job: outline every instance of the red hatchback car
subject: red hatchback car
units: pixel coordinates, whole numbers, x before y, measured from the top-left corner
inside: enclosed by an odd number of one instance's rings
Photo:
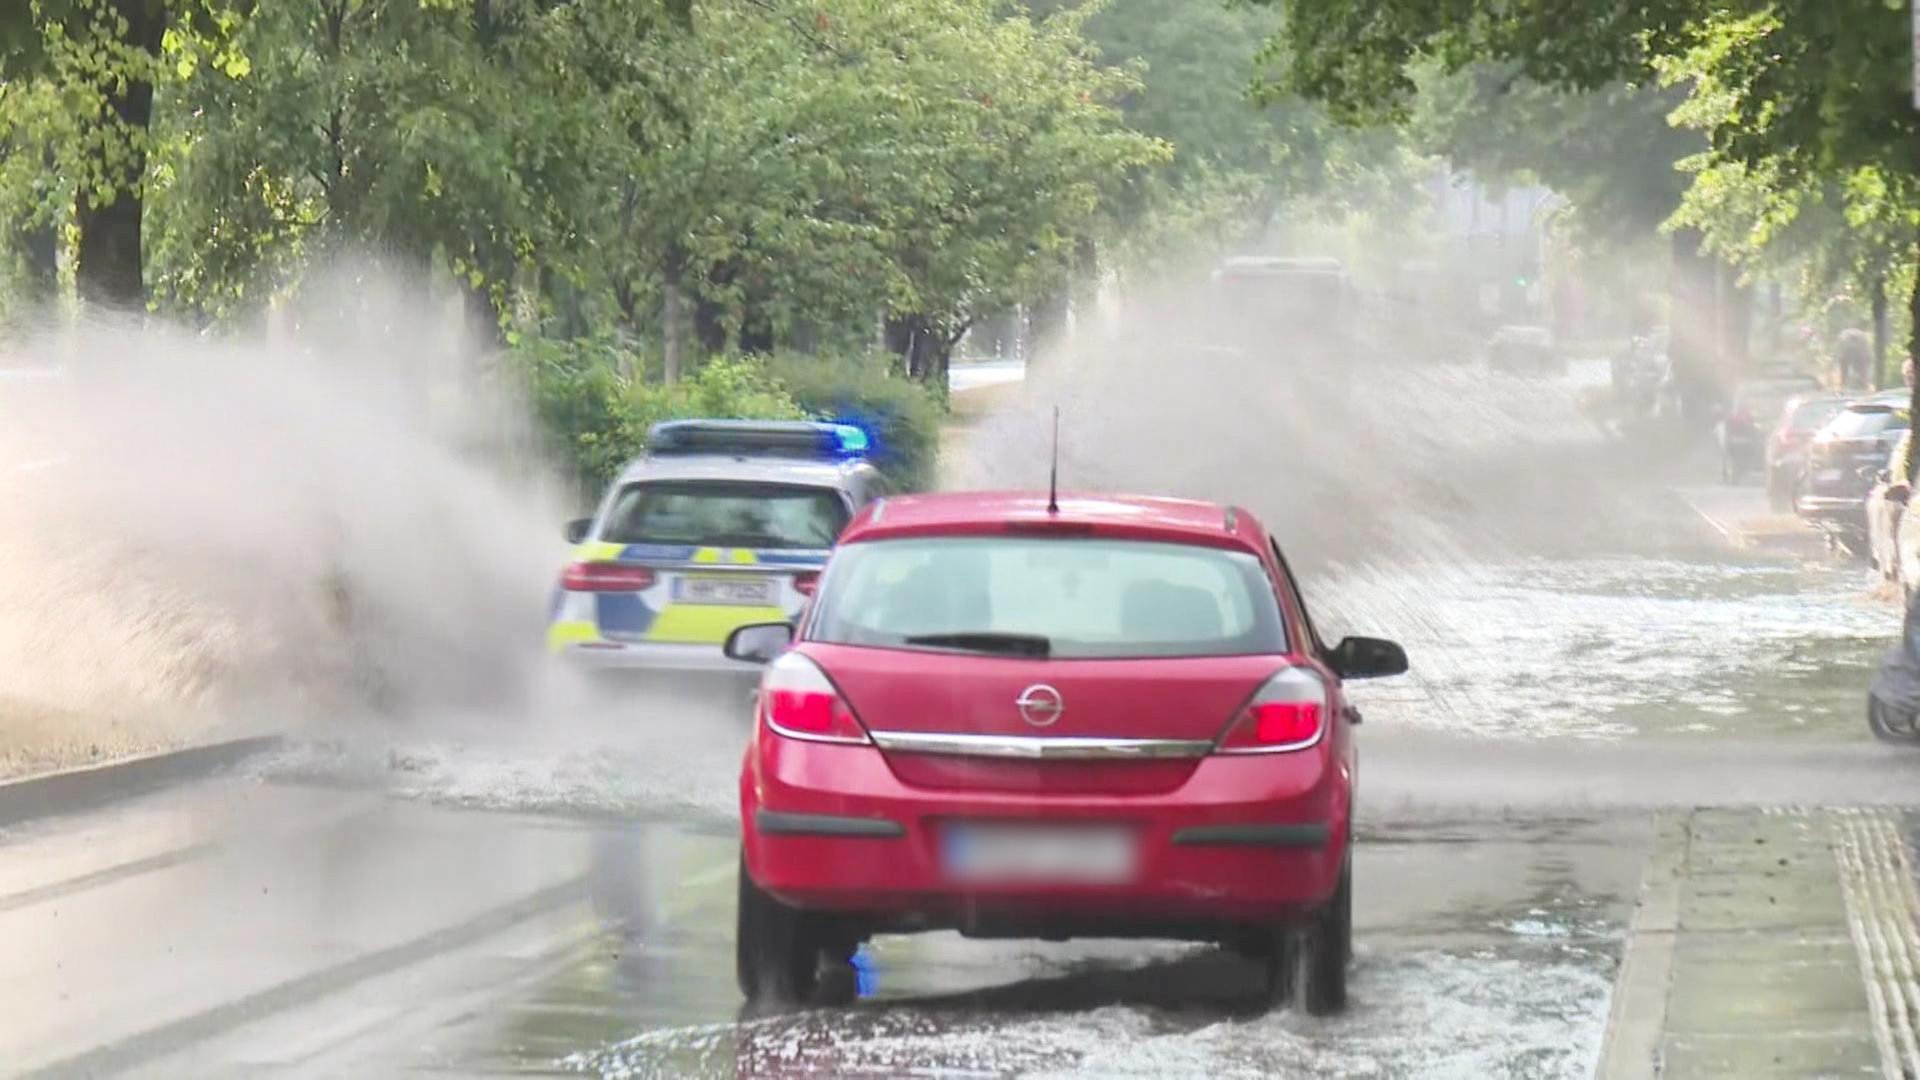
[[[975,937],[1153,937],[1219,942],[1261,962],[1270,1005],[1299,994],[1311,1013],[1343,1007],[1350,950],[1350,845],[1356,752],[1341,680],[1401,674],[1407,661],[1399,645],[1365,637],[1322,646],[1278,545],[1248,512],[1212,504],[1151,498],[1068,498],[1052,508],[1044,494],[961,494],[892,498],[866,509],[848,526],[800,623],[742,626],[726,645],[734,658],[767,662],[741,778],[743,845],[737,944],[739,985],[750,1001],[797,1002],[840,994],[853,952],[872,934],[950,928]]]

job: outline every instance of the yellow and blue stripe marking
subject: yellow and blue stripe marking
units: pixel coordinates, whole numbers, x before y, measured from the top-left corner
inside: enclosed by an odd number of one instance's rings
[[[817,570],[827,561],[827,551],[772,551],[687,545],[619,544],[592,540],[576,546],[572,557],[578,561],[635,563],[658,568],[661,577],[652,588],[634,593],[572,593],[557,588],[550,608],[547,641],[549,649],[556,652],[584,644],[722,644],[735,628],[752,623],[787,620],[797,614],[803,598],[786,583],[787,575],[778,575],[783,584],[782,606],[677,603],[672,596],[671,576],[698,575],[700,566],[762,566],[787,572]]]

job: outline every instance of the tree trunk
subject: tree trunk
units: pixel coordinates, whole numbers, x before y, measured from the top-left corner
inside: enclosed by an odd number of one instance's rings
[[[1783,287],[1777,279],[1769,283],[1768,292],[1767,324],[1769,328],[1766,343],[1767,353],[1770,358],[1778,358],[1783,337],[1785,313]]]
[[[1731,272],[1722,270],[1722,287],[1717,296],[1719,302],[1720,332],[1718,346],[1722,377],[1729,382],[1744,377],[1749,369],[1749,352],[1753,297],[1751,286],[1740,284]]]
[[[1869,286],[1872,317],[1873,351],[1871,377],[1876,388],[1885,387],[1892,384],[1892,378],[1887,371],[1890,328],[1887,291],[1887,284],[1884,274],[1875,274]]]
[[[1916,273],[1909,293],[1908,304],[1910,323],[1908,344],[1906,350],[1907,362],[1920,369],[1920,273]],[[1920,471],[1920,452],[1910,452],[1906,470],[1906,480],[1913,486]],[[1920,411],[1915,411],[1916,407],[1920,407],[1920,378],[1916,378],[1910,390],[1910,417],[1920,416]]]
[[[1100,264],[1097,244],[1092,238],[1083,236],[1076,239],[1073,258],[1070,304],[1073,332],[1077,337],[1094,325],[1097,315],[1100,280]]]
[[[883,337],[886,350],[898,358],[901,372],[909,378],[919,380],[923,375],[922,364],[929,332],[923,315],[910,314],[903,316],[888,316],[884,322]]]
[[[664,381],[668,386],[677,383],[683,370],[686,330],[684,284],[685,256],[677,243],[670,245],[663,265],[662,283],[663,305],[663,343]]]
[[[1670,300],[1670,353],[1684,417],[1701,423],[1711,416],[1711,408],[1717,388],[1716,264],[1704,248],[1705,238],[1699,230],[1676,230],[1672,240],[1672,268],[1669,286]]]
[[[76,270],[78,292],[83,300],[124,310],[144,307],[142,229],[145,153],[139,148],[150,125],[154,90],[150,81],[131,79],[106,88],[106,107],[95,122],[103,130],[122,125],[136,136],[126,155],[118,160],[109,159],[104,145],[116,137],[107,129],[91,141],[96,164],[110,190],[106,199],[97,202],[92,191],[82,190],[76,198],[76,221],[79,233]],[[124,42],[157,58],[166,24],[165,6],[143,0],[114,0],[108,12],[125,22]]]
[[[1065,338],[1068,303],[1064,290],[1057,290],[1048,294],[1030,308],[1030,338],[1026,351],[1029,364]]]
[[[27,287],[29,296],[34,303],[45,303],[53,297],[58,289],[59,267],[59,235],[56,227],[52,223],[36,225],[17,231],[15,240],[25,253],[28,273]]]

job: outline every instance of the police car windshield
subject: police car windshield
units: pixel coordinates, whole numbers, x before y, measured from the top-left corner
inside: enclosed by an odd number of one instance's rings
[[[1038,655],[1061,659],[1090,659],[1277,654],[1286,651],[1286,637],[1263,565],[1251,555],[1206,547],[1160,542],[1012,537],[897,539],[853,544],[840,549],[808,634],[808,639],[839,644]]]
[[[840,493],[830,488],[772,484],[711,481],[660,481],[632,484],[618,492],[600,539],[617,544],[662,544],[814,550],[830,548],[850,517]]]

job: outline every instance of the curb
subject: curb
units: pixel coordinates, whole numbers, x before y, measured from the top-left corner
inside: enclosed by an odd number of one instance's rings
[[[77,812],[102,806],[174,783],[205,777],[259,754],[278,748],[284,740],[280,735],[241,738],[34,775],[0,783],[0,826],[9,826],[40,817]]]
[[[1679,492],[1680,499],[1692,512],[1731,546],[1739,549],[1784,550],[1810,550],[1824,547],[1824,541],[1816,529],[1806,526],[1784,531],[1751,528],[1747,525],[1724,521],[1702,507],[1697,500],[1683,492]]]
[[[1655,848],[1650,856],[1616,981],[1595,1073],[1596,1080],[1638,1080],[1659,1075],[1678,924],[1680,882],[1688,856],[1688,822],[1685,815],[1671,814],[1657,818]]]

